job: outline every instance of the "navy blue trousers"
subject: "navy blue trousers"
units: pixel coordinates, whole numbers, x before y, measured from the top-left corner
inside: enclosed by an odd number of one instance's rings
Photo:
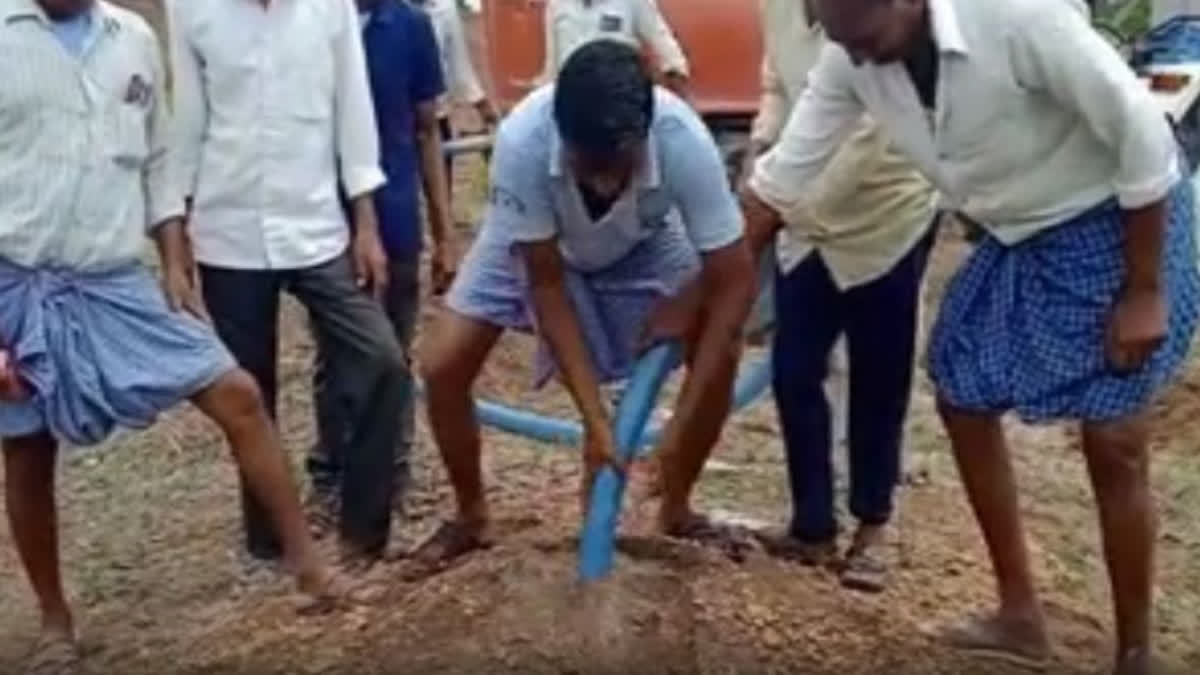
[[[820,255],[814,252],[787,274],[777,273],[775,293],[776,327],[773,350],[773,388],[787,453],[787,464],[793,508],[789,534],[805,542],[824,542],[836,536],[838,529],[835,515],[831,412],[824,388],[832,347],[843,333],[848,347],[849,377],[848,437],[850,480],[849,509],[861,524],[886,524],[892,513],[894,491],[899,479],[904,423],[910,399],[921,283],[933,239],[930,233],[882,278],[845,291],[838,289]]]

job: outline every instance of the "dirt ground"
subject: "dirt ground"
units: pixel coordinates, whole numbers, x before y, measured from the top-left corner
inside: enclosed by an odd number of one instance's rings
[[[953,469],[925,379],[920,374],[908,430],[908,485],[903,491],[892,537],[896,574],[886,594],[870,596],[843,591],[829,575],[783,563],[752,551],[742,562],[686,545],[637,538],[624,548],[614,579],[582,596],[574,586],[577,463],[573,451],[491,432],[486,435],[488,486],[501,537],[498,547],[437,578],[406,585],[385,565],[371,575],[385,595],[370,608],[329,618],[298,619],[284,579],[249,571],[236,553],[240,544],[236,476],[215,431],[192,410],[174,411],[145,433],[126,433],[102,448],[70,452],[63,463],[59,488],[67,579],[77,608],[91,673],[401,674],[452,673],[908,674],[1021,672],[948,652],[926,638],[929,627],[991,602],[993,594],[984,552]],[[1108,654],[1108,595],[1086,479],[1070,428],[1023,428],[1011,425],[1034,552],[1059,649],[1053,673],[1095,673]],[[1154,478],[1163,514],[1157,623],[1160,648],[1180,673],[1200,673],[1200,474],[1197,445],[1190,426],[1200,414],[1200,363],[1195,362],[1158,409]],[[781,446],[770,402],[763,400],[733,417],[699,490],[700,506],[756,523],[780,523],[788,511]],[[297,468],[313,434],[308,377],[313,350],[299,308],[288,305],[282,318],[286,344],[281,361],[281,431]],[[0,673],[14,673],[35,635],[37,614],[4,523],[0,526]],[[528,391],[528,341],[511,337],[491,362],[480,389],[486,395],[559,415],[571,411],[562,390]],[[450,510],[448,489],[422,421],[410,518],[397,528],[395,546],[404,548]],[[950,234],[937,247],[928,290],[931,308],[966,247]],[[459,205],[479,203],[477,180],[459,191]]]

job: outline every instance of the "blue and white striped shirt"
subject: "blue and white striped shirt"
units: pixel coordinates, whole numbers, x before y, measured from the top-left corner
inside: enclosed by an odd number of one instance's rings
[[[164,72],[159,47],[152,29],[137,15],[99,0],[93,9],[88,30],[78,42],[58,37],[53,24],[35,0],[0,0],[0,147],[0,258],[27,267],[62,266],[77,269],[107,269],[142,258],[147,228],[183,213],[183,203],[168,178],[167,159],[168,116],[163,93]]]

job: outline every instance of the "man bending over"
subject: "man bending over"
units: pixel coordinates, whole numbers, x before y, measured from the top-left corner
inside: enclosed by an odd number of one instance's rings
[[[728,414],[733,376],[740,353],[741,327],[753,298],[754,272],[742,238],[742,220],[715,143],[700,120],[680,98],[654,85],[636,49],[615,41],[601,40],[580,47],[567,61],[554,84],[535,91],[512,112],[499,129],[491,178],[490,205],[483,225],[448,296],[448,308],[433,330],[423,362],[431,426],[457,495],[458,515],[415,552],[416,561],[433,572],[461,555],[486,544],[488,519],[480,468],[480,440],[470,389],[494,344],[506,328],[537,333],[540,345],[540,381],[556,371],[570,392],[585,426],[585,492],[596,470],[615,456],[610,421],[598,385],[629,373],[643,336],[691,335],[690,373],[660,448],[664,497],[657,523],[666,534],[705,537],[712,525],[689,509],[689,494]],[[699,317],[684,327],[678,317]]]
[[[816,15],[833,43],[825,48],[777,146],[759,161],[747,197],[747,232],[757,248],[765,244],[783,214],[801,201],[815,177],[864,111],[883,124],[904,154],[939,188],[962,219],[981,225],[987,235],[947,288],[929,346],[929,370],[965,488],[991,555],[1000,601],[998,611],[948,627],[943,636],[951,646],[1038,664],[1047,660],[1050,647],[1027,552],[1012,467],[1000,417],[1012,410],[1028,421],[1074,420],[1081,428],[1082,448],[1094,487],[1115,606],[1117,641],[1115,674],[1138,675],[1154,672],[1150,654],[1155,520],[1147,447],[1151,406],[1187,353],[1196,324],[1200,289],[1192,227],[1192,192],[1180,170],[1179,151],[1164,113],[1112,47],[1092,29],[1079,3],[1018,0],[815,0]]]

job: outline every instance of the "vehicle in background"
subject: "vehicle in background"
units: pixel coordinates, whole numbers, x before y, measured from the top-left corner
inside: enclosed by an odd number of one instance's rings
[[[693,105],[710,126],[731,167],[740,167],[739,155],[746,143],[751,123],[758,107],[760,92],[760,72],[763,44],[758,0],[656,0],[687,56],[691,72],[689,90]],[[528,92],[543,68],[545,48],[543,20],[546,0],[484,0],[484,28],[487,51],[486,63],[495,101],[502,111],[510,108]]]

